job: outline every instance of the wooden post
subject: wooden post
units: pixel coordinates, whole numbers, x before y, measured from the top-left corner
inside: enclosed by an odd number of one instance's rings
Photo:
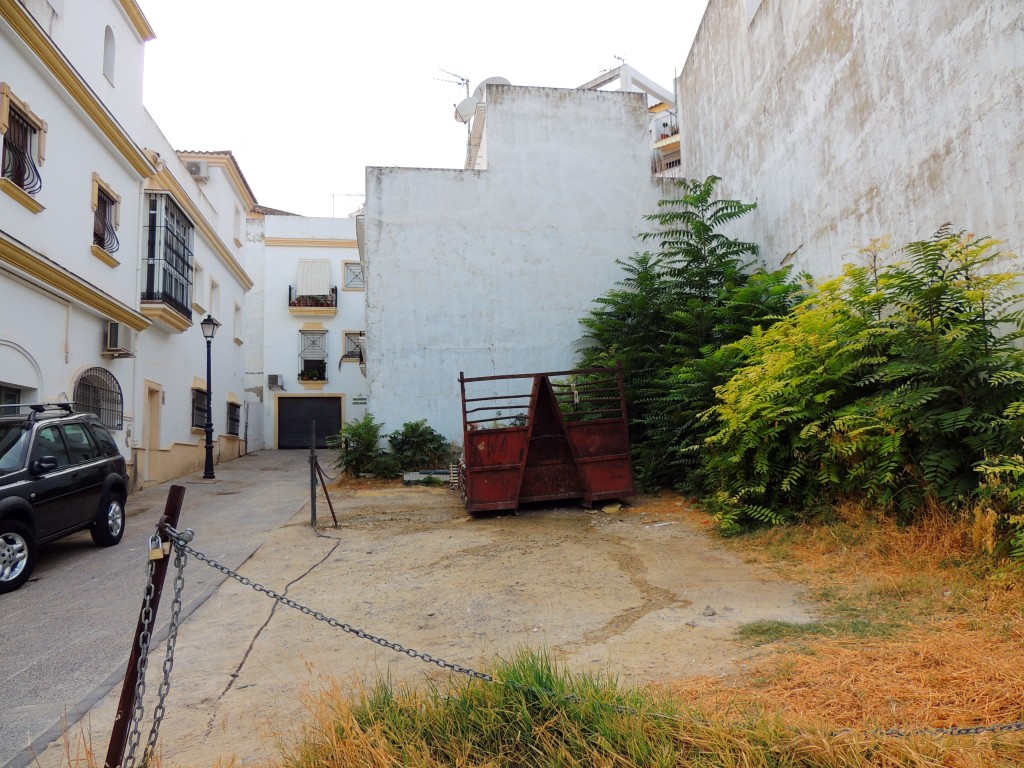
[[[151,639],[156,623],[157,612],[170,557],[166,556],[155,562],[153,578],[154,593],[149,603],[151,612],[148,627],[144,619],[144,603],[141,610],[113,725],[104,768],[119,768],[123,760],[133,713],[138,673],[140,650],[140,639],[144,631],[148,631]],[[172,485],[169,490],[164,513],[157,525],[161,526],[165,524],[177,529],[185,490],[184,486]],[[159,534],[162,543],[171,539],[161,530]]]

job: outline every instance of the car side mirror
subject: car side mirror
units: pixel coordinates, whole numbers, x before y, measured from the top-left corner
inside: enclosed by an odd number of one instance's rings
[[[56,457],[52,456],[43,456],[33,461],[29,468],[32,475],[40,475],[54,470],[58,468],[58,461]]]

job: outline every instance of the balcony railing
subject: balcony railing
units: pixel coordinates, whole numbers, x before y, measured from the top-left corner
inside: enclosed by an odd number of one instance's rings
[[[296,286],[289,286],[289,307],[314,307],[337,308],[337,286],[332,286],[329,293],[320,295],[298,295]]]
[[[185,264],[180,257],[170,253],[171,259],[146,259],[146,290],[142,292],[141,299],[142,303],[163,303],[172,308],[191,322],[192,317],[191,302],[191,265]]]
[[[681,161],[680,153],[676,152],[669,154],[653,151],[651,159],[651,168],[653,175],[681,166]]]

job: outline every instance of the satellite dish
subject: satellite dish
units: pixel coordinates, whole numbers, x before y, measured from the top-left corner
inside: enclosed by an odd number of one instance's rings
[[[471,120],[475,113],[476,108],[480,100],[475,97],[470,97],[463,100],[456,106],[455,113],[455,120],[462,123],[467,123]]]
[[[485,86],[489,84],[500,85],[511,85],[510,81],[503,77],[497,76],[495,77],[490,77],[482,81],[477,87],[473,94],[476,99],[483,102],[485,95]]]

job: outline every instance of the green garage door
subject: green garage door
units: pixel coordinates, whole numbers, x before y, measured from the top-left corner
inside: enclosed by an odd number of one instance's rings
[[[341,430],[342,414],[342,397],[278,397],[278,449],[290,449],[309,448],[311,437],[311,423],[315,421],[317,448],[326,448],[326,438],[337,434]]]

